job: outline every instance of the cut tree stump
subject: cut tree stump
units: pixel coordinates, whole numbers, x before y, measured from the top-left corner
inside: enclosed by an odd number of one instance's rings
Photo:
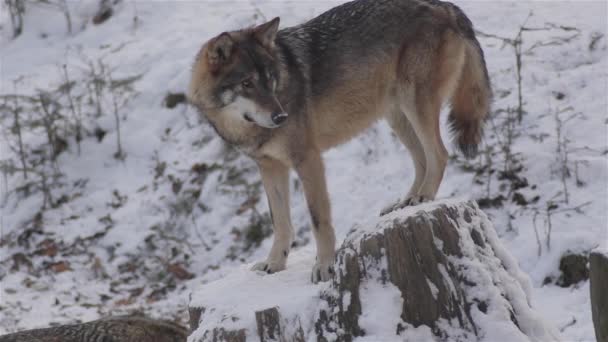
[[[192,332],[188,342],[225,341],[350,341],[360,336],[380,341],[429,340],[470,341],[556,341],[557,333],[543,322],[529,305],[528,296],[530,287],[528,279],[502,245],[490,221],[474,202],[447,201],[406,208],[356,226],[347,236],[336,256],[336,275],[331,282],[314,286],[309,283],[309,272],[314,258],[311,254],[293,253],[287,270],[271,275],[256,274],[244,268],[215,282],[204,285],[194,292],[190,305]],[[217,329],[234,333],[234,336],[216,334]]]

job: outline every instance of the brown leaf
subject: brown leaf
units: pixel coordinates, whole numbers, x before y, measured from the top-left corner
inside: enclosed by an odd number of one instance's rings
[[[180,264],[176,263],[172,264],[167,267],[167,271],[171,273],[172,275],[181,280],[186,280],[194,278],[194,274],[191,273],[184,268]]]
[[[237,215],[240,215],[250,209],[254,207],[259,201],[259,197],[255,196],[248,198],[245,202],[244,201],[236,212]]]
[[[119,300],[114,303],[115,306],[124,306],[129,305],[134,303],[134,299],[132,298],[124,298]]]
[[[38,255],[42,255],[50,257],[53,257],[57,255],[58,249],[57,245],[54,240],[50,239],[45,239],[45,240],[40,243],[39,242],[38,249],[35,253]]]
[[[67,271],[71,271],[71,269],[68,261],[60,261],[58,262],[49,264],[49,268],[54,272],[57,273],[61,273]]]
[[[167,292],[166,288],[160,288],[162,289],[157,289],[151,292],[148,296],[146,300],[146,303],[150,304],[158,301],[162,299],[166,296],[166,292]]]

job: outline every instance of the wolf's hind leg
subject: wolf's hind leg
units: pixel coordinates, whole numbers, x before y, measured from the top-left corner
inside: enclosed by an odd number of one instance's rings
[[[413,198],[413,202],[422,202],[429,201],[434,199],[438,190],[443,177],[448,158],[448,154],[440,135],[440,115],[441,101],[429,92],[427,96],[416,96],[416,111],[405,111],[410,123],[420,142],[423,150],[426,162],[426,167],[424,179],[418,191],[417,198]]]
[[[317,258],[312,271],[311,279],[313,283],[330,280],[334,273],[335,243],[335,234],[331,222],[331,212],[325,177],[324,166],[321,155],[319,151],[309,151],[303,160],[295,165],[296,171],[302,182],[313,225],[313,234],[315,238],[317,247]]]
[[[422,145],[406,115],[400,109],[396,109],[389,113],[386,118],[391,128],[403,144],[409,151],[415,167],[415,179],[410,189],[404,199],[398,201],[386,207],[381,212],[381,216],[390,212],[412,204],[417,198],[419,190],[424,180],[426,169],[426,159]]]
[[[435,41],[437,49],[429,49],[433,44],[422,46],[422,51],[427,50],[429,63],[420,68],[412,78],[416,80],[413,85],[415,91],[408,93],[404,92],[407,96],[401,97],[401,105],[419,139],[423,148],[426,161],[426,171],[424,179],[418,193],[418,201],[434,200],[443,177],[448,158],[448,154],[441,137],[440,130],[440,113],[441,107],[452,95],[460,79],[465,59],[465,45],[461,37],[453,31],[448,29],[442,32],[440,37],[436,33],[430,33],[429,41]],[[407,82],[403,82],[402,86],[412,88]]]
[[[268,258],[264,261],[255,264],[251,269],[272,273],[277,272],[285,269],[287,259],[293,238],[293,230],[290,217],[289,196],[289,171],[288,167],[278,161],[267,158],[262,160],[257,160],[266,194],[268,199],[274,232],[274,240]]]

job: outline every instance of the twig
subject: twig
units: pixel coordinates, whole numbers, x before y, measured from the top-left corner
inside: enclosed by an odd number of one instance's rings
[[[51,150],[51,160],[54,161],[59,153],[57,150],[57,145],[55,137],[55,131],[53,127],[53,120],[54,122],[53,114],[49,110],[49,104],[50,100],[48,97],[49,95],[41,91],[40,90],[38,96],[43,117],[42,121],[47,135],[48,142],[50,146]]]
[[[558,329],[560,330],[558,331],[563,332],[568,328],[576,324],[577,322],[576,318],[573,316],[570,322],[567,323],[563,326]]]
[[[69,106],[75,121],[76,131],[76,138],[78,155],[82,154],[81,153],[81,147],[80,143],[82,139],[82,125],[80,116],[77,114],[72,96],[71,91],[72,84],[69,78],[66,63],[63,66],[63,73],[65,85],[65,94],[67,95]]]
[[[256,15],[260,16],[260,17],[265,23],[267,20],[267,18],[266,17],[259,8],[254,2],[253,0],[250,0],[250,3],[254,10],[256,14]]]
[[[117,159],[124,159],[124,156],[122,148],[121,139],[121,128],[120,121],[119,108],[118,99],[115,90],[110,90],[111,95],[113,107],[113,112],[115,120],[115,124],[117,133],[117,151],[114,156]],[[111,74],[108,72],[107,76],[110,84],[114,83],[113,82]]]
[[[534,228],[537,245],[537,255],[539,258],[542,254],[542,246],[536,223],[537,215],[538,217],[539,213],[538,211],[535,211],[533,217],[533,226]]]
[[[13,110],[14,120],[14,126],[18,141],[19,155],[22,166],[24,178],[27,180],[27,165],[25,157],[25,151],[23,142],[21,126],[19,118],[20,110],[17,95],[14,98],[14,106]],[[14,88],[14,92],[17,93],[16,80],[13,84]]]

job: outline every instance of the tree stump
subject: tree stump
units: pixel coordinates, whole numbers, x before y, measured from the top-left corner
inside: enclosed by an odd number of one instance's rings
[[[190,342],[219,341],[302,341],[312,339],[322,341],[350,341],[359,336],[381,341],[431,340],[468,341],[482,339],[489,341],[554,341],[558,335],[543,322],[529,305],[528,296],[530,287],[528,279],[519,269],[516,262],[502,246],[490,221],[474,202],[455,202],[451,201],[406,208],[356,226],[347,236],[336,256],[336,275],[330,283],[315,285],[308,283],[311,261],[293,252],[291,263],[286,271],[271,275],[262,275],[243,269],[216,282],[205,285],[194,293],[189,307],[201,314],[193,320]],[[223,338],[212,339],[217,328],[239,334],[239,340],[227,335]]]

